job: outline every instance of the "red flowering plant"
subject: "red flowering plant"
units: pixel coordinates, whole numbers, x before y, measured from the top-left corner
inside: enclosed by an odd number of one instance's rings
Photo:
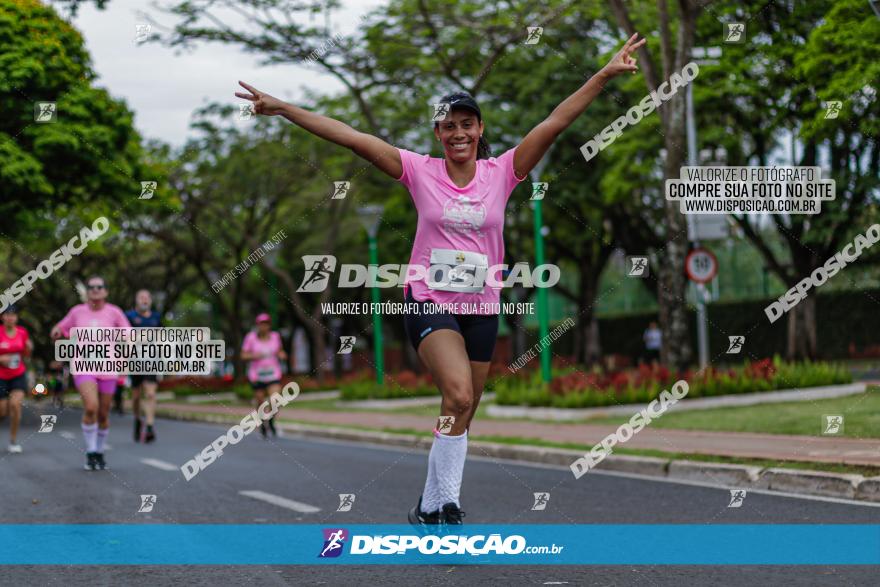
[[[685,379],[689,384],[688,398],[739,393],[758,392],[776,389],[804,387],[851,382],[851,374],[841,366],[818,362],[786,363],[778,358],[747,362],[741,366],[729,368],[708,367],[697,371],[688,370],[683,373],[676,373],[661,365],[640,365],[636,368],[608,371],[598,367],[590,368],[569,367],[554,373],[551,383],[545,387],[537,369],[501,379],[495,383],[496,403],[507,405],[553,406],[571,408],[649,402],[679,379]]]

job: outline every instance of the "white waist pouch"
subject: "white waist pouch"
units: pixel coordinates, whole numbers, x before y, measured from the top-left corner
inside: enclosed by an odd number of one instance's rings
[[[431,266],[427,282],[428,287],[433,290],[466,293],[482,293],[488,268],[488,259],[486,255],[475,252],[449,249],[431,249],[430,262]]]

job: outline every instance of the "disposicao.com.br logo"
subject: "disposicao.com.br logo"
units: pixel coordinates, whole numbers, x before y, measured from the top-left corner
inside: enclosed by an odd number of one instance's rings
[[[432,555],[469,555],[473,556],[488,555],[552,554],[560,554],[564,547],[555,545],[528,546],[523,535],[513,534],[503,537],[500,533],[465,535],[443,533],[443,535],[412,535],[398,534],[376,535],[349,534],[346,529],[339,528],[323,529],[323,542],[318,558],[340,557],[347,541],[350,545],[348,552],[351,555],[404,555],[409,554]]]
[[[380,288],[403,287],[408,281],[425,281],[429,288],[466,293],[481,292],[483,287],[499,288],[519,286],[526,288],[549,288],[555,286],[560,279],[560,268],[553,264],[540,264],[533,269],[525,262],[516,263],[511,267],[506,264],[489,264],[485,255],[463,251],[435,249],[438,261],[427,266],[415,264],[388,264],[378,265],[342,264],[339,268],[336,287],[343,288],[375,287]],[[337,270],[337,258],[332,255],[302,255],[305,270],[302,282],[296,292],[303,293],[320,293],[330,285],[332,276]]]

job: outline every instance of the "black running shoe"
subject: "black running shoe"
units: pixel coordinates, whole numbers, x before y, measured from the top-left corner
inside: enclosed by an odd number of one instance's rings
[[[273,438],[278,436],[277,435],[277,431],[275,427],[274,421],[274,417],[268,420],[268,425],[272,433]]]
[[[104,460],[104,456],[103,453],[94,453],[95,463],[96,461],[96,466],[98,470],[104,470],[108,469],[108,467]]]
[[[93,471],[97,469],[97,462],[95,456],[98,453],[87,452],[87,461],[85,465],[83,469]]]
[[[462,518],[466,515],[464,511],[463,512],[457,504],[449,502],[443,505],[442,508],[442,518],[445,524],[450,525],[462,525],[463,523]]]
[[[156,437],[154,430],[152,425],[147,425],[145,438],[144,443],[150,443],[154,442]]]
[[[431,525],[439,525],[441,521],[440,511],[436,511],[431,513],[426,513],[421,510],[422,497],[420,496],[418,504],[411,509],[408,514],[408,520],[410,524],[419,527],[425,527]]]
[[[134,420],[134,440],[136,443],[141,441],[141,437],[142,423],[141,419],[136,417]]]

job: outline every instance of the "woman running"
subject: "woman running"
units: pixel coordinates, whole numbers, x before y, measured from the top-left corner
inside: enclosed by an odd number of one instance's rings
[[[506,203],[515,186],[525,179],[553,143],[585,110],[612,77],[639,70],[631,54],[647,42],[634,34],[602,70],[557,106],[549,116],[529,132],[520,144],[494,159],[491,155],[479,106],[467,93],[450,94],[441,100],[448,105],[445,118],[434,123],[434,135],[443,148],[445,158],[435,158],[396,148],[376,137],[360,132],[344,123],[294,106],[239,82],[249,93],[235,92],[238,97],[252,101],[257,115],[280,115],[317,136],[352,150],[408,189],[418,212],[418,225],[409,265],[425,267],[444,264],[476,275],[504,262],[503,233]],[[440,389],[442,429],[451,422],[451,428],[444,434],[435,428],[424,491],[408,517],[412,524],[461,524],[460,489],[467,448],[467,430],[477,408],[489,370],[497,334],[498,313],[472,314],[405,314],[405,326],[414,347]],[[496,308],[500,297],[497,285],[484,288],[452,283],[437,283],[422,276],[413,277],[406,273],[405,300],[422,305],[430,303],[463,303],[490,310]]]
[[[15,305],[10,305],[2,311],[2,328],[0,328],[0,420],[6,417],[8,411],[10,418],[10,442],[7,449],[11,453],[22,453],[22,446],[17,443],[17,435],[21,419],[22,401],[27,387],[26,368],[24,358],[30,355],[33,349],[33,345],[26,329],[18,325],[18,311]]]
[[[86,470],[103,470],[107,468],[104,456],[104,445],[109,432],[109,414],[118,379],[118,374],[78,374],[75,369],[71,369],[74,385],[82,397],[83,405],[82,429],[87,453]],[[87,279],[87,303],[76,305],[67,314],[51,331],[50,335],[53,340],[63,337],[69,337],[71,329],[79,327],[131,327],[121,308],[107,302],[108,291],[103,279],[97,275]]]
[[[250,362],[248,372],[248,378],[254,391],[255,407],[259,407],[267,397],[280,392],[282,371],[280,361],[286,360],[287,355],[283,349],[283,344],[279,333],[271,330],[271,317],[265,313],[261,313],[256,318],[256,331],[250,331],[245,337],[242,348],[242,359]],[[273,437],[278,436],[273,417],[267,421]],[[261,422],[260,428],[263,439],[267,438],[266,422]]]

